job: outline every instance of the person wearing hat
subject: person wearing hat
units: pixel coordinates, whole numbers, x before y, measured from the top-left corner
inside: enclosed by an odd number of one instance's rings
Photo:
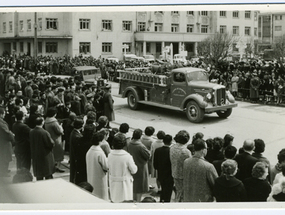
[[[24,90],[25,96],[29,98],[30,99],[32,99],[33,93],[32,85],[32,81],[31,80],[27,80],[27,85]]]
[[[115,119],[114,109],[113,105],[114,101],[111,94],[111,85],[109,84],[105,86],[104,89],[105,92],[103,96],[104,110],[104,115],[107,116],[108,120],[110,121],[114,121]]]
[[[261,84],[261,82],[258,76],[257,77],[257,73],[255,69],[252,74],[252,76],[250,80],[250,98],[251,102],[256,103],[259,99],[259,88]]]
[[[73,129],[70,135],[70,182],[77,184],[81,182],[80,178],[76,177],[78,171],[76,163],[77,163],[76,154],[76,150],[82,141],[83,139],[82,130],[84,122],[83,119],[79,118],[76,118],[74,121],[73,125]],[[86,179],[85,180],[86,182]]]

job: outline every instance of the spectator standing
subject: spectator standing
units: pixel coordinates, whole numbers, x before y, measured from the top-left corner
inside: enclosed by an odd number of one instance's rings
[[[222,159],[213,161],[213,164],[219,176],[220,176],[222,172],[221,167],[222,164],[225,160],[230,159],[234,159],[235,155],[236,155],[237,151],[236,147],[229,145],[231,146],[226,147],[224,151],[224,158]]]
[[[172,143],[172,136],[170,135],[165,135],[163,139],[164,146],[163,144],[163,146],[156,149],[154,153],[153,162],[154,167],[157,171],[157,178],[160,183],[161,187],[160,200],[160,202],[170,202],[171,200],[171,196],[173,189],[174,182],[173,180],[171,168],[170,155],[170,147]]]
[[[271,193],[270,193],[268,198],[267,201],[272,202],[281,201],[285,201],[285,179],[282,179],[280,182],[274,185],[273,185]]]
[[[108,157],[109,173],[110,198],[112,202],[116,203],[118,202],[129,201],[133,200],[133,178],[132,174],[136,173],[138,169],[131,155],[123,149],[126,144],[126,138],[123,134],[119,134],[114,137],[113,142],[113,149]]]
[[[46,118],[44,126],[51,136],[54,142],[53,152],[55,163],[56,161],[56,172],[60,172],[61,173],[65,171],[61,169],[60,170],[61,162],[62,162],[64,158],[64,154],[62,142],[63,129],[61,125],[59,123],[56,118],[57,113],[57,109],[53,108],[49,108],[47,111],[47,118]]]
[[[104,136],[103,137],[102,141],[100,141],[100,144],[99,144],[102,149],[104,152],[107,158],[108,156],[111,151],[111,149],[109,143],[108,144],[107,140],[109,136],[109,132],[110,133],[108,129],[104,128],[100,130],[99,133],[100,133]]]
[[[115,135],[115,136],[121,134],[123,134],[126,138],[126,145],[124,146],[124,150],[128,151],[128,146],[131,140],[131,137],[129,133],[129,124],[125,123],[122,123],[119,128],[118,134],[117,132]]]
[[[251,177],[252,169],[256,162],[258,162],[257,158],[253,157],[252,155],[254,148],[254,141],[249,139],[247,140],[245,140],[242,147],[243,151],[241,154],[237,154],[235,158],[238,164],[238,169],[239,171],[237,175],[237,178],[242,181],[247,178]]]
[[[147,163],[150,158],[150,153],[148,149],[141,142],[142,130],[140,129],[135,129],[133,133],[132,140],[130,141],[129,148],[128,147],[129,152],[132,156],[136,165],[138,168],[137,172],[133,175],[134,179],[133,188],[133,195],[134,201],[140,202],[141,200],[142,194],[148,192],[148,172]]]
[[[257,75],[256,70],[252,73],[252,77],[250,81],[250,96],[251,102],[256,103],[259,99],[259,88],[261,84],[260,78]]]
[[[104,87],[105,92],[103,96],[104,110],[104,115],[107,116],[108,120],[110,121],[114,121],[115,119],[114,109],[113,105],[114,101],[111,94],[111,86],[110,84]]]
[[[14,150],[17,161],[17,169],[26,168],[24,169],[30,170],[31,166],[31,157],[30,142],[29,137],[30,131],[31,129],[25,124],[24,123],[24,113],[21,111],[17,111],[16,115],[16,119],[17,121],[13,124],[12,129],[15,135],[15,150]]]
[[[252,177],[248,178],[244,180],[244,184],[247,194],[247,201],[253,202],[260,201],[266,201],[271,191],[271,187],[267,179],[266,179],[268,175],[268,168],[266,164],[262,162],[257,162],[254,166],[252,170]]]
[[[234,97],[237,97],[238,89],[238,85],[239,77],[237,76],[237,72],[234,72],[233,75],[232,79],[231,77],[231,82],[232,86],[231,87],[232,93]]]
[[[53,178],[52,174],[54,173],[55,169],[55,163],[53,155],[52,150],[54,146],[54,142],[49,133],[49,132],[43,129],[44,121],[43,117],[39,117],[35,120],[36,126],[36,127],[30,131],[31,156],[34,175],[35,176],[37,180],[49,179]]]
[[[207,152],[207,147],[205,141],[201,139],[197,139],[194,143],[194,147],[195,153],[192,157],[185,160],[183,167],[183,184],[184,202],[213,202],[213,191],[215,180],[218,176],[216,171],[213,165],[206,161],[204,157],[206,156]]]
[[[216,178],[214,187],[213,192],[217,202],[241,202],[246,201],[246,191],[244,186],[242,182],[234,177],[237,172],[237,162],[234,160],[228,159],[222,163],[222,174],[220,177]]]
[[[278,161],[276,165],[272,167],[271,166],[270,173],[270,182],[272,185],[274,180],[276,176],[276,175],[282,171],[283,166],[285,166],[285,148],[284,148],[278,153],[277,157]]]
[[[211,149],[208,148],[207,155],[206,154],[205,159],[211,163],[216,160],[220,160],[224,158],[223,152],[221,151],[223,143],[223,139],[219,137],[215,137],[213,140],[213,144]]]
[[[94,189],[92,193],[96,196],[100,198],[105,200],[109,200],[108,193],[107,173],[108,169],[108,163],[107,158],[105,154],[99,145],[103,138],[103,134],[96,132],[92,137],[92,144],[93,144],[86,154],[86,160],[87,178],[87,182],[91,184],[92,185]]]
[[[9,176],[9,171],[8,169],[10,161],[12,161],[12,144],[10,143],[14,142],[14,135],[9,129],[8,124],[4,121],[5,113],[5,109],[2,107],[0,107],[0,152],[0,177],[7,176]]]

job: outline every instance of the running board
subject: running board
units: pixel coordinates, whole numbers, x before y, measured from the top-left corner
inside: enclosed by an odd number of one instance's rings
[[[179,111],[184,111],[182,110],[178,107],[173,106],[169,105],[162,104],[154,102],[141,100],[139,101],[138,102],[138,103],[143,104],[154,106],[168,109]]]

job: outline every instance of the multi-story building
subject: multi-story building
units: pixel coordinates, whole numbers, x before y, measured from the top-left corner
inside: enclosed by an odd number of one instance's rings
[[[45,55],[59,56],[68,55],[72,56],[79,55],[91,55],[95,57],[106,57],[112,55],[122,59],[124,51],[123,46],[124,44],[128,45],[127,53],[133,53],[139,56],[147,54],[152,54],[157,57],[161,54],[164,47],[173,44],[173,54],[179,53],[184,50],[191,56],[197,55],[197,44],[215,32],[228,32],[233,34],[234,36],[243,38],[244,43],[253,43],[255,35],[257,35],[257,19],[256,12],[252,11],[140,11],[116,12],[33,12],[27,13],[17,12],[0,14],[0,55],[4,52],[12,54]],[[236,45],[234,44],[233,51],[236,51]],[[33,45],[37,41],[37,48]]]

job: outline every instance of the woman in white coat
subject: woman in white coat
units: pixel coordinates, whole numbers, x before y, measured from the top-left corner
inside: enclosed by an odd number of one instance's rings
[[[125,201],[129,201],[133,200],[133,179],[132,174],[135,174],[137,171],[137,167],[134,162],[133,157],[127,152],[123,149],[127,143],[126,138],[123,134],[119,134],[114,137],[113,142],[113,146],[114,150],[112,150],[108,157],[109,171],[110,198],[112,202],[116,203]]]
[[[94,188],[92,194],[100,198],[108,201],[109,200],[108,195],[108,188],[107,177],[108,165],[107,158],[104,152],[100,146],[100,142],[103,140],[104,136],[102,133],[96,132],[92,137],[91,141],[93,145],[91,146],[86,155],[86,162],[87,178],[87,182],[91,184]]]

